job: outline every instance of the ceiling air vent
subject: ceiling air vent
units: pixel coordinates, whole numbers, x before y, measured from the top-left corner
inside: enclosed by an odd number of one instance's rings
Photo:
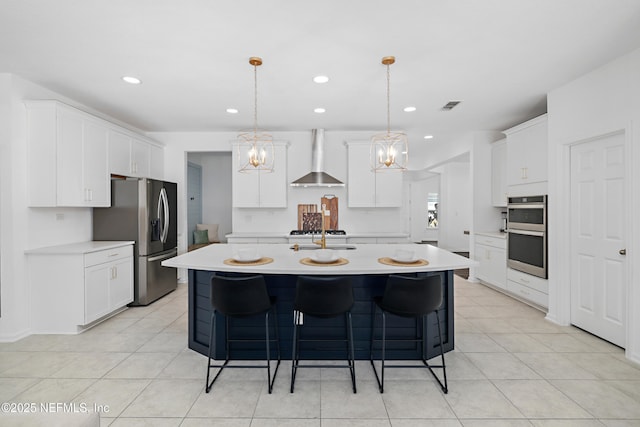
[[[442,110],[446,111],[450,111],[451,110],[459,104],[462,102],[460,101],[450,101],[442,107]]]

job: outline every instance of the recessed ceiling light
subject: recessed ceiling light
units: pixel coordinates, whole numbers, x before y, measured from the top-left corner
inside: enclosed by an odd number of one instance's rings
[[[124,76],[123,75],[122,80],[130,84],[132,84],[137,85],[142,83],[141,80],[135,77],[131,76]]]
[[[412,112],[416,111],[416,107],[412,106],[408,106],[403,109],[404,112]]]
[[[426,135],[425,134],[424,139],[433,139],[433,135]]]
[[[319,75],[314,77],[313,80],[316,83],[325,83],[329,81],[329,79],[328,77],[323,75]]]
[[[315,108],[314,111],[316,113],[324,113],[326,110],[323,108]]]
[[[227,107],[226,112],[232,114],[237,114],[238,112],[238,110],[234,108],[228,108]]]

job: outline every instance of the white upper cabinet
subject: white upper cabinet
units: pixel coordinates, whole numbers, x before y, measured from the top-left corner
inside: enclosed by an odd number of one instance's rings
[[[356,207],[398,207],[402,206],[402,199],[403,173],[399,171],[376,172],[372,171],[369,159],[370,153],[370,143],[359,141],[357,142],[347,142],[348,150],[348,206],[353,208]]]
[[[163,173],[164,155],[162,147],[157,146],[146,141],[140,137],[132,134],[124,130],[111,129],[109,135],[109,170],[111,174],[135,177],[148,177],[158,179],[163,179]]]
[[[30,207],[108,207],[110,203],[110,174],[163,179],[164,152],[162,147],[128,130],[60,102],[51,100],[25,101],[27,113],[28,203]]]
[[[548,148],[547,115],[545,114],[503,132],[507,137],[507,182],[510,194],[526,195],[528,188],[535,188],[534,192],[546,194],[546,185],[537,185],[533,186],[529,184],[546,183],[547,179],[547,154]]]
[[[164,180],[164,151],[163,147],[153,144],[149,144],[150,156],[149,177],[155,179]]]
[[[130,174],[131,170],[130,152],[131,148],[131,137],[124,133],[111,129],[109,132],[109,169],[111,174],[126,176]]]
[[[133,176],[142,177],[149,177],[150,173],[150,148],[148,143],[136,137],[132,138],[131,151],[131,171]]]
[[[498,207],[507,207],[507,179],[506,175],[507,161],[507,152],[506,139],[502,139],[492,144],[492,205]]]
[[[233,207],[240,208],[287,208],[288,183],[287,178],[287,143],[274,143],[274,151],[275,159],[273,172],[263,172],[259,171],[242,173],[238,171],[239,167],[235,145],[233,152],[232,189]]]
[[[108,126],[105,122],[66,105],[55,101],[26,101],[28,122],[28,194],[29,206],[53,207],[58,206],[79,207],[83,206],[100,207],[110,206],[110,186],[108,170]]]

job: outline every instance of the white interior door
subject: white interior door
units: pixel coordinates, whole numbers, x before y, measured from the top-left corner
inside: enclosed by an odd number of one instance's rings
[[[615,134],[573,146],[571,152],[571,323],[617,345],[625,348],[626,310],[626,266],[624,253],[626,216],[625,195],[625,153],[624,134]]]

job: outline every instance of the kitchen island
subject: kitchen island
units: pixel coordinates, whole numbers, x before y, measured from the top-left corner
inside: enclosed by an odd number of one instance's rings
[[[331,245],[337,255],[348,262],[341,265],[308,265],[301,262],[314,255],[314,249],[294,251],[290,244],[253,244],[259,255],[273,261],[259,265],[235,263],[233,258],[240,248],[246,248],[247,244],[221,244],[208,246],[162,262],[164,266],[189,269],[189,348],[204,354],[207,352],[210,327],[209,283],[212,275],[263,274],[270,294],[277,297],[278,319],[282,358],[290,358],[293,324],[293,302],[297,277],[301,275],[351,275],[356,300],[352,312],[356,355],[356,359],[369,359],[372,301],[375,296],[382,295],[388,274],[401,274],[417,276],[440,275],[442,283],[444,299],[440,319],[445,351],[450,351],[454,348],[453,293],[453,269],[475,266],[476,262],[431,245],[391,244]],[[309,359],[342,359],[345,354],[344,346],[335,347],[333,343],[321,348],[316,346],[301,348],[301,357]],[[413,337],[419,329],[414,319],[397,318],[392,316],[388,320],[389,337]],[[259,336],[264,331],[261,317],[230,323],[231,335]],[[420,359],[420,350],[415,343],[397,344],[387,350],[387,359]],[[304,318],[305,330],[318,337],[333,329],[342,330],[342,318],[326,320],[316,327],[312,318]],[[398,249],[413,250],[416,259],[428,261],[397,266],[384,264],[379,260],[393,256]],[[439,349],[434,344],[438,342],[435,315],[431,315],[428,320],[427,339],[427,358],[439,354]],[[232,348],[232,357],[236,359],[258,359],[263,357],[263,348]],[[220,320],[216,333],[217,338],[215,358],[222,359],[225,355],[224,339],[225,335],[224,322]]]

